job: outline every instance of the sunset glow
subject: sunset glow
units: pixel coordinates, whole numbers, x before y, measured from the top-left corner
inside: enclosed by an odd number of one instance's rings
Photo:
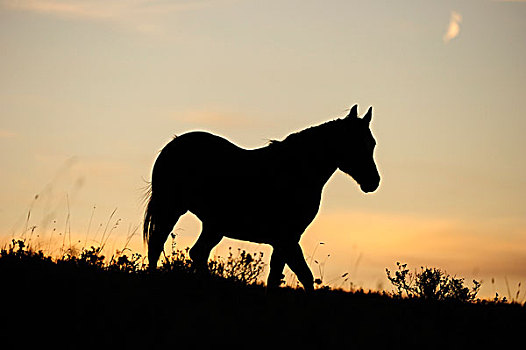
[[[439,1],[268,1],[222,0],[200,1],[120,1],[0,0],[0,119],[0,187],[0,245],[6,245],[14,238],[31,239],[35,247],[57,254],[63,246],[79,249],[107,240],[107,254],[124,246],[145,255],[140,229],[144,208],[144,193],[154,161],[162,147],[175,136],[196,129],[218,134],[245,148],[257,148],[289,134],[345,115],[351,106],[358,103],[361,116],[369,106],[375,107],[371,128],[377,142],[375,157],[383,181],[375,193],[363,194],[353,179],[338,171],[325,187],[320,212],[300,241],[315,276],[335,286],[390,289],[384,269],[395,269],[397,260],[413,267],[434,266],[462,278],[484,280],[480,296],[491,297],[526,282],[526,118],[526,1],[475,0],[461,2]],[[178,248],[189,246],[198,238],[200,224],[193,214],[186,214],[174,229]],[[224,255],[230,247],[264,252],[268,263],[271,247],[224,239],[212,254]],[[350,276],[346,283],[339,277],[346,273]]]

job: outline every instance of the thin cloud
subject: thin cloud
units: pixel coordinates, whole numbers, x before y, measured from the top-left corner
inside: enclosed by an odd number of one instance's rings
[[[0,129],[0,139],[9,139],[14,138],[19,135],[18,134],[12,131],[4,129]]]
[[[462,16],[458,13],[454,11],[451,12],[451,13],[449,25],[447,31],[443,37],[443,40],[446,44],[453,39],[459,35],[460,31],[460,24],[462,21]]]
[[[1,6],[13,11],[31,12],[70,20],[101,21],[126,25],[140,31],[148,32],[152,32],[158,29],[156,22],[160,17],[164,17],[181,12],[198,10],[231,3],[235,0],[195,0],[190,2],[186,1],[176,0],[169,1],[165,0],[88,0],[26,0],[22,1],[14,0],[0,0]]]
[[[54,15],[60,17],[67,18],[90,19],[106,19],[113,18],[128,7],[124,3],[120,3],[113,1],[80,1],[42,0],[30,0],[22,1],[6,0],[2,2],[4,6],[10,9],[20,11],[34,12],[42,14]]]
[[[202,1],[184,2],[175,0],[173,1],[129,0],[125,1],[117,0],[92,0],[88,1],[82,0],[26,0],[22,1],[14,0],[2,0],[4,6],[15,10],[35,12],[63,17],[89,19],[116,19],[128,16],[132,14],[157,14],[199,9],[207,7],[221,1]]]

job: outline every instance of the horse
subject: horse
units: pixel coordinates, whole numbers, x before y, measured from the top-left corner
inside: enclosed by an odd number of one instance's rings
[[[270,270],[267,280],[267,288],[279,287],[282,281],[285,264],[295,273],[305,290],[311,292],[314,288],[313,275],[306,261],[299,243],[300,237],[319,212],[323,187],[338,168],[356,181],[364,193],[374,192],[379,186],[380,178],[374,159],[375,140],[370,129],[372,106],[362,118],[358,118],[358,106],[354,105],[346,117],[333,120],[291,134],[281,141],[272,140],[264,147],[253,149],[243,149],[223,138],[207,132],[193,131],[174,137],[160,152],[153,166],[144,219],[143,238],[148,247],[149,268],[155,270],[166,240],[179,218],[188,211],[197,216],[202,223],[202,232],[188,253],[197,270],[208,271],[207,263],[211,251],[224,237],[272,245]]]

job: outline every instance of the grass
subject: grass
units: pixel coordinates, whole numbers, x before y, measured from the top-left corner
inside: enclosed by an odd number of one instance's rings
[[[289,348],[374,347],[474,348],[481,346],[523,346],[522,334],[526,328],[526,312],[524,304],[495,300],[462,300],[421,297],[417,294],[411,297],[391,293],[357,290],[350,292],[320,286],[311,296],[298,289],[286,287],[268,294],[258,277],[264,267],[262,256],[241,251],[231,252],[227,258],[210,260],[210,276],[200,276],[194,272],[185,250],[172,249],[156,272],[147,272],[143,257],[124,249],[106,258],[100,246],[83,249],[76,254],[69,252],[54,258],[28,248],[23,241],[14,241],[0,251],[0,265],[2,312],[1,342],[6,346],[52,346],[61,348],[128,347],[170,347],[189,346],[193,348],[213,347],[256,348],[281,346]]]

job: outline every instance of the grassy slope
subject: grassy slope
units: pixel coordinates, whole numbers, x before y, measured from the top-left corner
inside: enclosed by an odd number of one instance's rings
[[[371,293],[319,290],[311,297],[298,290],[283,289],[268,295],[262,286],[245,286],[217,278],[204,279],[184,272],[177,272],[148,274],[144,272],[130,274],[64,262],[58,264],[42,258],[18,258],[4,256],[0,261],[2,316],[1,340],[3,344],[18,345],[38,344],[64,348],[90,348],[110,345],[155,348],[193,345],[218,347],[224,345],[237,348],[261,348],[270,346],[324,348],[357,346],[372,347],[387,345],[394,348],[411,347],[427,348],[458,347],[474,348],[478,345],[501,347],[519,341],[518,346],[524,346],[522,333],[526,331],[526,311],[523,306],[510,304],[471,304],[435,303],[413,300],[399,300],[383,295]]]

